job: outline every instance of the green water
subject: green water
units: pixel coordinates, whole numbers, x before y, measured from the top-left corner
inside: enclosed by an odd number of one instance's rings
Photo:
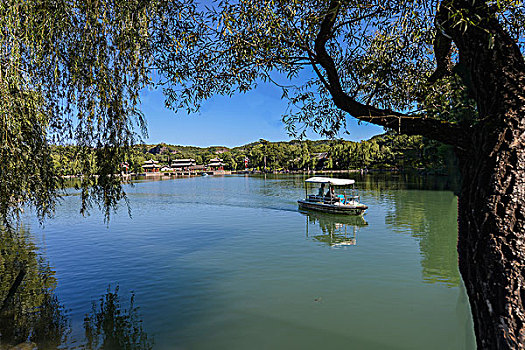
[[[457,199],[449,189],[446,179],[388,175],[376,176],[355,177],[362,201],[370,207],[363,221],[336,216],[297,212],[296,200],[304,196],[303,176],[239,176],[188,178],[163,181],[142,181],[127,189],[132,209],[132,219],[123,206],[106,227],[98,212],[84,219],[78,216],[79,196],[73,193],[65,198],[55,217],[42,228],[29,215],[26,220],[44,257],[55,271],[58,284],[55,293],[68,312],[72,330],[70,338],[81,342],[83,317],[109,285],[119,284],[121,294],[125,296],[134,291],[144,329],[154,340],[156,349],[475,349],[475,344],[467,299],[457,268],[456,238],[457,234]]]

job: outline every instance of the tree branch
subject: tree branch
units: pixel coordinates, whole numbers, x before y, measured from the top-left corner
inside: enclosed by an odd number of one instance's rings
[[[374,11],[371,13],[356,17],[357,18],[353,18],[347,21],[342,22],[337,25],[333,27],[332,32],[334,32],[338,29],[346,25],[360,22],[361,21],[370,17],[372,17],[376,15],[380,12],[381,9],[377,9],[379,10]]]
[[[444,33],[442,25],[439,22],[439,16],[436,16],[435,27],[436,25],[436,33],[435,38],[433,44],[434,53],[437,65],[436,69],[432,75],[428,79],[428,83],[431,84],[451,73],[450,72],[451,61],[452,47],[452,38]]]
[[[328,53],[325,46],[330,37],[340,9],[340,2],[337,0],[331,0],[328,8],[321,23],[319,32],[316,38],[314,47],[317,61],[325,71],[327,83],[324,84],[330,92],[333,101],[336,106],[342,110],[347,112],[352,116],[362,121],[368,122],[398,131],[401,133],[411,135],[421,135],[448,144],[462,148],[466,142],[467,134],[463,128],[456,124],[422,116],[413,116],[385,109],[381,109],[360,103],[344,92],[334,60]]]

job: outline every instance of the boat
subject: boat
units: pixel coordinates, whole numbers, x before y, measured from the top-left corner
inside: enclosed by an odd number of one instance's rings
[[[357,215],[363,215],[368,206],[359,202],[359,197],[355,188],[355,181],[351,179],[344,179],[321,177],[312,177],[305,180],[305,187],[306,195],[305,199],[298,200],[299,209],[306,210],[314,210],[334,214]],[[320,187],[317,195],[308,194],[308,183],[320,184]],[[353,185],[349,194],[346,188],[336,192],[334,188]],[[324,192],[326,185],[328,188],[326,194]]]

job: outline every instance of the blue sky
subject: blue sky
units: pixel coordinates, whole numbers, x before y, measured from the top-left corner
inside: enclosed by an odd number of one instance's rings
[[[188,115],[185,111],[177,113],[166,108],[164,102],[164,97],[161,89],[143,91],[141,108],[145,115],[148,123],[148,137],[144,140],[149,144],[154,144],[162,142],[179,145],[191,145],[204,147],[220,145],[230,147],[238,146],[264,138],[270,141],[288,141],[292,139],[288,136],[280,117],[286,110],[287,102],[281,99],[281,90],[274,85],[261,83],[257,88],[244,94],[237,94],[232,97],[222,96],[216,96],[204,103],[198,113]],[[347,122],[350,135],[339,135],[347,140],[359,141],[384,132],[381,127],[369,124],[358,125],[354,118],[349,117]],[[319,139],[318,135],[309,132],[308,139]]]

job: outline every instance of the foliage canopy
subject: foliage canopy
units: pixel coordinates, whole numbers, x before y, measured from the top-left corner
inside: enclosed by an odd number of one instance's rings
[[[81,183],[82,203],[81,211],[85,212],[95,203],[106,209],[106,214],[125,195],[120,185],[119,164],[124,161],[130,147],[140,135],[136,131],[145,132],[145,121],[139,109],[139,91],[151,82],[151,44],[161,21],[152,21],[160,18],[161,1],[122,0],[64,1],[32,0],[28,1],[9,0],[0,2],[0,216],[6,225],[19,214],[24,205],[34,205],[40,218],[52,214],[61,187],[61,180],[53,169],[49,145],[75,144],[79,171],[83,175]],[[165,3],[164,10],[175,9],[183,10],[184,6],[176,2]]]
[[[194,13],[196,18],[184,36],[172,40],[168,33],[158,44],[158,66],[170,85],[166,89],[169,105],[174,108],[186,108],[192,112],[205,99],[215,94],[229,95],[255,88],[258,83],[270,81],[282,87],[283,96],[289,100],[289,109],[283,118],[292,134],[301,135],[308,127],[329,137],[345,126],[346,110],[340,107],[349,99],[355,102],[352,115],[360,120],[375,122],[402,132],[416,134],[410,127],[410,119],[425,118],[451,123],[474,123],[477,117],[476,105],[468,96],[468,82],[453,73],[436,80],[432,75],[436,68],[434,42],[443,38],[435,20],[440,1],[431,0],[427,1],[326,1],[296,0],[290,1],[242,0],[237,2],[220,1],[204,11]],[[523,52],[525,48],[525,8],[522,1],[482,1],[514,37]],[[477,25],[475,16],[459,9],[455,14],[457,26],[466,27]],[[459,63],[458,51],[454,48],[449,64],[458,72],[466,69]],[[442,141],[450,142],[446,135],[431,135]],[[402,117],[407,119],[407,128],[403,128]],[[373,117],[384,117],[384,122],[373,120]],[[487,45],[491,45],[490,35],[487,35]],[[388,120],[388,116],[395,116],[395,122]],[[428,126],[439,125],[429,121]]]

